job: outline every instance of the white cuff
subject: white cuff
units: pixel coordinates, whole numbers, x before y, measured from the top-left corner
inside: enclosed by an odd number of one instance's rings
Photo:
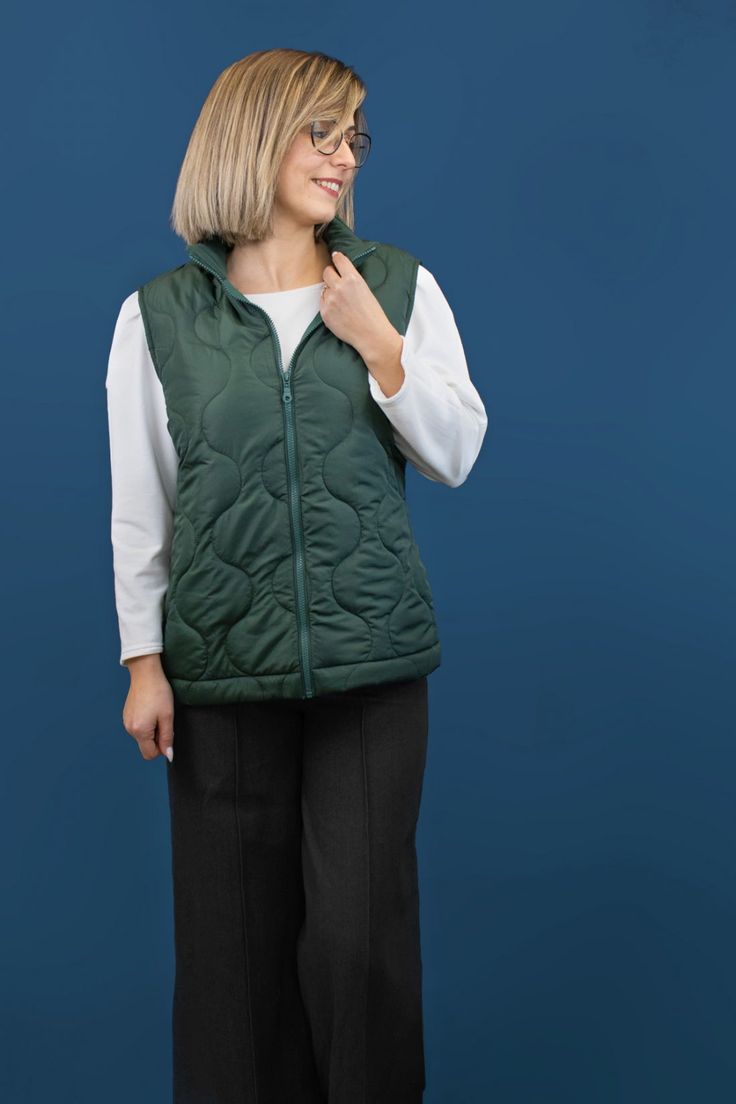
[[[146,655],[160,653],[164,650],[161,643],[154,644],[150,643],[137,646],[131,646],[122,650],[120,657],[120,665],[126,666],[124,661],[129,658]]]

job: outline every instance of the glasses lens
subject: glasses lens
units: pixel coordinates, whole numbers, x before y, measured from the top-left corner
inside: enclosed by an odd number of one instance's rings
[[[356,163],[356,167],[360,167],[365,161],[370,150],[370,137],[365,134],[356,134],[350,143],[350,147],[353,153]]]
[[[312,143],[322,153],[328,155],[336,151],[342,140],[340,128],[335,120],[317,120],[311,124]],[[366,134],[348,134],[348,141],[356,163],[356,167],[360,167],[366,159],[370,150],[370,137]]]
[[[336,122],[332,120],[319,120],[312,123],[312,139],[313,143],[318,150],[325,154],[332,154],[337,148],[341,139],[341,134]]]

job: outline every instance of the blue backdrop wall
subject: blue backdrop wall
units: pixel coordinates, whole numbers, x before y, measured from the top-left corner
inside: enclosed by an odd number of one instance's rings
[[[3,604],[5,623],[2,827],[0,1097],[9,1104],[157,1104],[170,1098],[169,1018],[173,963],[165,762],[145,763],[120,720],[129,675],[119,664],[109,528],[110,497],[104,378],[113,327],[121,301],[142,282],[186,259],[167,222],[177,173],[199,107],[220,70],[250,51],[280,45],[324,50],[355,66],[369,87],[366,109],[375,143],[356,195],[357,232],[410,249],[434,273],[452,305],[490,424],[481,455],[466,484],[454,490],[408,473],[412,517],[436,599],[445,658],[430,680],[430,742],[419,834],[428,1088],[426,1104],[730,1104],[736,1097],[734,638],[734,94],[736,90],[736,10],[730,0],[520,0],[488,4],[295,4],[130,2],[122,8],[88,3],[15,5],[7,20],[1,80],[5,107]]]

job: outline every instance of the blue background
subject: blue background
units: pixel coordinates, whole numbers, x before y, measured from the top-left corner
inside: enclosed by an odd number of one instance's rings
[[[324,50],[355,66],[370,88],[365,107],[375,146],[356,191],[357,232],[410,249],[435,274],[453,308],[490,424],[481,455],[466,484],[453,490],[408,472],[412,517],[439,611],[444,663],[430,678],[430,746],[419,832],[428,1104],[732,1104],[736,1096],[734,640],[734,122],[736,9],[730,0],[523,0],[477,5],[298,3],[132,3],[17,5],[5,20],[3,294],[5,321],[4,526],[5,710],[0,833],[3,851],[0,1097],[9,1104],[157,1104],[170,1098],[170,1002],[173,968],[169,835],[163,758],[146,764],[120,721],[129,675],[119,664],[109,533],[110,492],[104,379],[113,326],[122,300],[142,282],[187,258],[167,224],[176,177],[196,115],[221,69],[251,51],[281,45]]]

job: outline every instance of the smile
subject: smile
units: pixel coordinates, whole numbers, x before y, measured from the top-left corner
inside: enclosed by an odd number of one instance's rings
[[[312,181],[322,190],[326,191],[330,194],[334,196],[338,195],[340,190],[338,185],[330,184],[321,182],[317,180]]]

